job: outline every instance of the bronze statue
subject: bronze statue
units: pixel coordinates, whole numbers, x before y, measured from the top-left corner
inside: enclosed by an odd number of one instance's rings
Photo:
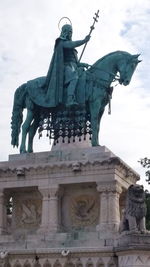
[[[77,41],[72,41],[72,26],[66,23],[62,28],[61,32],[60,37],[56,39],[54,50],[54,52],[50,66],[48,72],[46,79],[45,87],[46,91],[46,99],[49,107],[55,107],[63,103],[68,106],[77,105],[75,97],[75,90],[79,77],[79,69],[81,68],[88,67],[88,64],[80,63],[78,61],[76,47],[80,46],[88,42],[90,38],[89,34],[85,39]],[[66,89],[66,100],[65,100],[63,87],[67,88]]]
[[[99,145],[98,137],[100,122],[102,116],[106,105],[108,104],[111,92],[111,88],[110,86],[113,80],[118,79],[119,83],[125,85],[125,86],[129,84],[137,64],[141,61],[137,60],[139,55],[132,55],[126,52],[122,51],[117,51],[109,54],[100,59],[94,64],[86,72],[86,81],[85,86],[77,88],[77,93],[79,108],[85,104],[85,109],[87,113],[90,113],[90,119],[92,131],[92,146],[96,146]],[[40,115],[43,109],[41,111],[40,105],[37,105],[37,98],[34,102],[34,96],[44,99],[45,95],[44,95],[42,87],[45,83],[46,77],[39,77],[20,86],[15,92],[11,126],[12,128],[12,146],[18,146],[18,139],[22,122],[22,112],[24,108],[27,108],[27,116],[25,121],[22,127],[22,139],[20,149],[20,153],[26,153],[26,147],[25,145],[27,133],[29,133],[28,149],[27,152],[33,152],[33,148],[32,148],[34,136],[39,125]],[[62,105],[53,108],[49,108],[49,112],[54,113],[62,109]],[[121,74],[119,78],[115,78],[117,73]],[[81,76],[81,82],[82,80],[82,74]]]
[[[86,122],[89,121],[91,129],[90,133],[92,136],[92,146],[96,146],[99,145],[98,137],[101,118],[104,112],[105,106],[108,104],[112,94],[111,82],[118,80],[120,84],[127,85],[129,84],[137,65],[141,61],[137,59],[139,55],[132,55],[124,51],[118,51],[110,53],[100,59],[90,67],[86,64],[82,63],[77,59],[75,47],[85,44],[84,49],[88,41],[99,13],[97,12],[89,34],[82,40],[78,41],[72,41],[72,26],[67,24],[62,27],[60,37],[56,39],[54,51],[50,66],[46,77],[40,77],[30,81],[20,86],[15,93],[11,124],[12,132],[12,145],[18,147],[19,143],[19,139],[20,127],[22,126],[22,137],[20,149],[20,153],[33,152],[33,139],[38,127],[42,128],[41,123],[41,117],[43,121],[49,116],[48,124],[46,129],[50,131],[50,138],[53,137],[56,141],[59,136],[68,136],[68,138],[77,136],[86,135],[87,131],[86,126]],[[27,116],[25,122],[22,124],[23,117],[22,110],[27,107]],[[29,134],[27,151],[26,148],[26,140],[27,134]]]

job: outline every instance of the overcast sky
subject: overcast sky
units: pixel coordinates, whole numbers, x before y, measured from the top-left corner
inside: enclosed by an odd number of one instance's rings
[[[113,92],[112,107],[112,114],[108,116],[107,107],[101,123],[100,144],[106,146],[122,159],[142,176],[141,182],[144,182],[144,173],[138,161],[142,157],[150,157],[150,91],[149,87],[150,79],[150,28],[149,24],[150,18],[150,0],[89,0],[11,0],[0,0],[0,161],[6,161],[9,154],[16,154],[19,150],[11,148],[10,139],[10,121],[12,109],[14,92],[20,85],[29,80],[38,77],[46,75],[51,58],[53,50],[54,41],[59,35],[58,23],[61,17],[67,16],[71,19],[73,27],[73,40],[83,39],[88,33],[93,22],[93,15],[99,8],[100,12],[99,22],[96,25],[95,29],[85,51],[82,61],[92,64],[101,57],[110,52],[118,50],[123,50],[133,54],[141,53],[142,63],[139,64],[129,86],[118,85]],[[48,138],[44,137],[38,141],[38,135],[35,139],[34,152],[50,150]],[[79,56],[82,50],[78,48]]]

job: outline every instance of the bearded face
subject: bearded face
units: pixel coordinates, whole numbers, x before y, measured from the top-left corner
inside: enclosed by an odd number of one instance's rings
[[[65,24],[62,28],[60,38],[61,38],[65,40],[71,40],[72,38],[72,29],[71,25],[67,24]]]

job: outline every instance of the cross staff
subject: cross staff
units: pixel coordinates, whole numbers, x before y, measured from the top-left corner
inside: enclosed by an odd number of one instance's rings
[[[99,9],[96,14],[95,12],[95,17],[93,17],[94,21],[92,27],[91,25],[89,34],[90,36],[93,30],[94,30],[94,26],[97,21],[98,23],[99,14],[98,16],[99,12]],[[87,42],[86,42],[83,49],[79,59],[79,63],[81,59],[87,44]]]

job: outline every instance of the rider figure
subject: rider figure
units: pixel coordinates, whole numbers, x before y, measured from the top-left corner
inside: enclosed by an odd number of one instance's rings
[[[75,48],[84,44],[89,41],[90,37],[91,36],[86,36],[85,39],[78,41],[72,41],[72,26],[67,24],[63,26],[62,29],[60,37],[63,41],[64,58],[65,74],[64,84],[67,86],[67,102],[66,104],[67,106],[77,104],[75,97],[75,90],[78,80],[78,68],[82,66],[83,67],[87,67],[87,64],[81,63],[78,64],[77,51]]]
[[[56,91],[60,90],[58,91],[60,92],[55,92],[55,98],[59,98],[55,101],[60,104],[64,101],[62,101],[64,94],[62,86],[63,88],[63,86],[67,87],[67,95],[66,106],[70,106],[79,104],[76,102],[75,95],[75,91],[76,87],[79,77],[78,71],[80,67],[88,67],[88,64],[78,62],[76,47],[78,47],[86,43],[90,40],[90,36],[88,35],[82,40],[76,41],[72,41],[72,26],[68,24],[66,24],[62,26],[60,37],[56,39],[53,58],[56,58],[51,61],[51,66],[48,72],[46,80],[46,85],[48,89],[48,90],[52,90],[48,87],[50,87],[49,82],[51,78],[52,74],[52,70],[51,69],[53,63],[53,69],[55,64],[57,71],[55,76],[57,76],[55,80],[57,80],[57,84],[59,84],[59,89],[57,85]]]

